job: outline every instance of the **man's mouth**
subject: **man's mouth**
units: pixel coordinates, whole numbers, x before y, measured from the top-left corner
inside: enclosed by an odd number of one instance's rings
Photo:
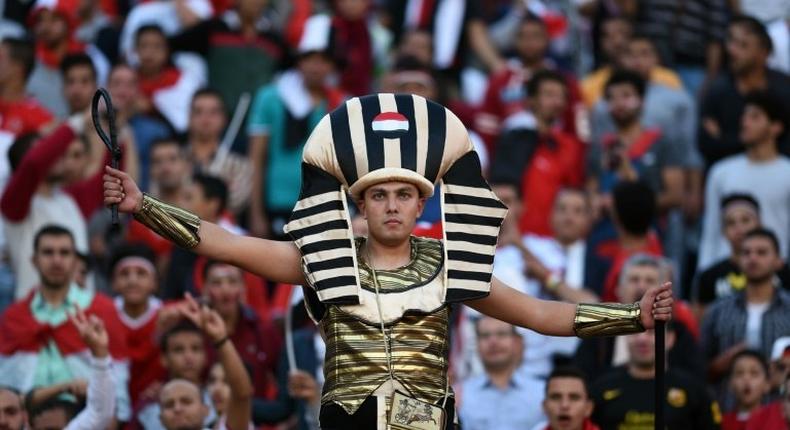
[[[562,424],[566,424],[570,423],[571,419],[570,415],[564,414],[558,416],[558,421]]]
[[[395,219],[390,219],[385,221],[385,224],[390,225],[394,225],[401,224],[401,222],[399,220]]]

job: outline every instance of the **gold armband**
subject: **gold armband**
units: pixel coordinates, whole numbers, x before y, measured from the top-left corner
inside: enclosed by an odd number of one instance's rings
[[[161,236],[173,242],[179,246],[186,249],[194,248],[200,241],[198,231],[200,224],[200,218],[194,214],[186,210],[165,203],[149,195],[144,193],[141,207],[139,211],[134,214],[134,218]]]
[[[574,331],[579,338],[586,338],[602,336],[611,336],[641,332],[645,330],[641,322],[641,311],[639,302],[632,304],[609,303],[591,304],[577,304],[574,322]]]

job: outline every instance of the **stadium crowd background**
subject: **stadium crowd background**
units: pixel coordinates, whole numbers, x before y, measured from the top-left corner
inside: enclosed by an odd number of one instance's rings
[[[251,429],[317,428],[324,344],[289,285],[279,285],[171,245],[130,218],[116,230],[102,204],[102,172],[110,157],[90,121],[90,101],[97,87],[106,87],[112,97],[123,152],[122,165],[147,192],[237,233],[286,240],[282,229],[299,194],[301,149],[316,122],[347,98],[375,92],[413,93],[443,103],[466,123],[490,185],[510,209],[501,234],[493,274],[514,288],[538,296],[574,302],[636,301],[647,288],[671,279],[678,302],[668,336],[667,422],[670,429],[790,429],[790,272],[786,263],[790,232],[790,0],[6,0],[0,4],[0,210],[2,214],[0,280],[0,429],[85,428],[229,428],[245,420]],[[652,429],[653,334],[586,341],[548,337],[457,308],[453,316],[451,374],[462,429]],[[415,234],[441,238],[440,205],[428,202]],[[290,369],[283,342],[284,314],[292,305],[296,369]],[[190,381],[185,399],[175,397],[174,379]],[[240,372],[221,334],[227,334],[246,371]],[[211,325],[195,316],[200,304],[208,305]],[[365,220],[354,219],[355,232],[364,236]],[[240,416],[233,405],[252,405]]]

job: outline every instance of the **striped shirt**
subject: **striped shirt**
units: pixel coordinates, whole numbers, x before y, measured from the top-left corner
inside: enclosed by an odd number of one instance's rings
[[[717,300],[706,313],[702,328],[703,351],[707,360],[711,360],[724,351],[746,340],[746,330],[748,316],[745,292],[740,292]],[[790,294],[777,288],[768,308],[763,314],[760,329],[760,346],[758,350],[766,357],[770,357],[772,346],[775,340],[781,337],[790,335]]]

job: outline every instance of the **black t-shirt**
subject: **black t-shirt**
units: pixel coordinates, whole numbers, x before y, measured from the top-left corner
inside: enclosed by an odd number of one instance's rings
[[[592,420],[603,430],[654,430],[654,387],[652,379],[641,380],[631,377],[625,367],[618,367],[598,379],[591,387],[592,398],[595,404]],[[721,418],[718,405],[707,392],[703,383],[690,375],[681,371],[670,369],[666,376],[667,396],[665,404],[666,425],[669,430],[694,430],[719,429]]]
[[[738,291],[742,291],[746,286],[746,279],[739,268],[728,258],[720,261],[701,273],[697,281],[697,285],[693,299],[700,304],[708,304],[719,298],[724,297]],[[776,274],[779,279],[782,286],[785,290],[790,290],[790,269],[786,263]]]

